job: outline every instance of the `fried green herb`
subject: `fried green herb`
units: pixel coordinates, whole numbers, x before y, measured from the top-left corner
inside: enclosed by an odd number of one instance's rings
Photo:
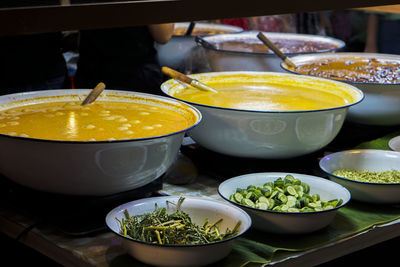
[[[279,178],[272,182],[268,182],[261,186],[250,185],[245,189],[237,188],[235,193],[230,196],[230,200],[241,204],[247,206],[259,209],[270,210],[284,212],[311,212],[332,209],[339,206],[343,203],[343,199],[335,199],[327,201],[321,200],[319,194],[310,195],[310,186],[306,183],[299,180],[290,175],[286,175],[285,179]]]
[[[121,220],[117,219],[120,224],[120,233],[125,236],[133,239],[151,243],[164,244],[191,245],[210,243],[220,241],[237,235],[241,220],[237,223],[233,230],[226,229],[225,233],[221,233],[218,226],[222,221],[224,219],[220,219],[212,224],[206,219],[203,225],[198,225],[194,224],[188,214],[181,210],[181,205],[185,198],[180,198],[176,206],[176,211],[168,215],[166,208],[159,208],[157,204],[155,204],[155,211],[141,215],[134,216],[130,216],[126,209],[124,213],[126,217]],[[167,204],[176,205],[171,202],[167,202]]]
[[[382,172],[376,171],[377,172],[367,170],[363,171],[359,171],[354,169],[338,169],[333,172],[334,175],[345,178],[357,181],[365,182],[378,183],[400,183],[400,171],[396,170],[386,171],[380,171]]]

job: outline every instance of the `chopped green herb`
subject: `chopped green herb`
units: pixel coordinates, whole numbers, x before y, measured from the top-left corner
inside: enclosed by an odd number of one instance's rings
[[[225,233],[222,234],[218,226],[222,221],[224,219],[220,219],[212,224],[206,219],[204,225],[198,225],[194,224],[188,214],[182,211],[180,208],[184,198],[180,198],[176,204],[167,201],[167,204],[171,204],[176,206],[176,210],[173,214],[168,214],[165,208],[159,208],[157,204],[155,204],[155,211],[141,215],[131,216],[127,210],[124,211],[125,218],[117,219],[120,225],[120,233],[125,236],[133,239],[151,243],[164,244],[191,245],[210,243],[220,241],[237,235],[241,220],[237,223],[233,230],[226,229]]]
[[[396,170],[386,171],[380,171],[382,172],[376,171],[377,172],[367,170],[363,171],[359,171],[354,169],[338,169],[333,172],[334,175],[345,178],[357,181],[365,182],[378,183],[400,183],[400,171]]]

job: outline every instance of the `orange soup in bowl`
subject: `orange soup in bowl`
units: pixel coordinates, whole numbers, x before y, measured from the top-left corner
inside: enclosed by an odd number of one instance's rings
[[[226,76],[222,78],[208,78],[207,84],[218,91],[218,93],[204,91],[190,87],[186,88],[180,88],[176,90],[170,90],[172,96],[188,102],[210,106],[244,110],[265,111],[303,111],[327,109],[345,106],[355,102],[359,96],[353,95],[350,91],[343,87],[327,82],[288,78],[282,75],[256,76],[247,76],[244,74],[240,75]]]
[[[6,109],[0,112],[0,133],[15,136],[36,138],[41,139],[75,141],[98,141],[132,139],[160,136],[184,130],[192,125],[195,120],[188,115],[166,107],[137,102],[105,101],[100,101],[81,107],[80,102],[74,101],[49,102],[25,105]]]

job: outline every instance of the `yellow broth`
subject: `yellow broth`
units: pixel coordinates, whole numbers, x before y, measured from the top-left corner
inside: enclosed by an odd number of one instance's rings
[[[41,103],[21,106],[4,110],[0,112],[0,133],[15,136],[28,137],[42,139],[76,141],[97,141],[141,138],[158,136],[168,134],[186,129],[193,123],[191,118],[189,118],[177,111],[164,107],[142,103],[138,103],[114,101],[98,101],[86,106],[81,106],[79,102],[70,102],[65,101],[61,102]]]
[[[302,85],[301,83],[249,82],[242,82],[230,83],[218,82],[208,82],[207,84],[216,89],[218,93],[203,91],[191,87],[177,90],[172,94],[176,98],[195,103],[213,106],[237,109],[245,110],[268,111],[295,111],[316,110],[344,106],[354,102],[354,98],[350,95],[341,91],[320,90],[312,87],[306,84]]]

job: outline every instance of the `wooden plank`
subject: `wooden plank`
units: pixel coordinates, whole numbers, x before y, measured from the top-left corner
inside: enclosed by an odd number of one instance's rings
[[[362,8],[357,8],[357,10],[362,10],[367,11],[378,12],[389,13],[396,14],[400,14],[400,5],[388,5],[384,6],[377,6]]]
[[[248,0],[244,3],[243,1],[221,0],[217,1],[213,0],[192,1],[186,0],[144,0],[140,1],[102,2],[97,3],[65,5],[14,7],[0,8],[0,35],[26,34],[84,29],[91,29],[134,26],[156,23],[207,20],[231,17],[244,17],[325,10],[329,10],[375,6],[377,1],[371,0],[353,0],[345,2],[336,1],[317,1],[311,0],[295,1],[291,0],[271,1]],[[399,4],[400,0],[381,0],[379,4]]]

